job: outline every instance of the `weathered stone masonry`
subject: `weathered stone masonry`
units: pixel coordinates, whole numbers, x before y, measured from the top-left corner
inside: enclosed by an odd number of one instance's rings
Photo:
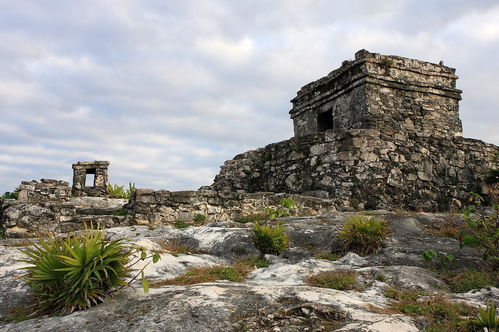
[[[164,190],[155,191],[148,189],[138,189],[135,193],[130,204],[133,208],[134,222],[141,224],[150,224],[170,223],[177,220],[192,221],[197,214],[202,214],[210,221],[228,221],[238,217],[263,212],[266,207],[278,207],[281,198],[289,197],[294,199],[297,204],[293,210],[301,215],[307,215],[328,214],[336,211],[334,204],[331,200],[297,195],[266,193],[262,192],[254,193],[220,192],[212,190],[184,191],[172,192]]]
[[[108,174],[109,161],[81,161],[79,162],[73,163],[73,182],[72,195],[76,197],[86,196],[97,197],[103,197],[107,196]],[[87,175],[94,175],[94,180],[92,186],[86,186],[86,181]]]
[[[398,208],[429,211],[458,209],[471,192],[488,194],[490,190],[483,182],[486,171],[491,165],[491,157],[498,147],[478,140],[462,138],[458,109],[461,90],[455,89],[454,69],[421,61],[370,53],[364,50],[357,53],[355,61],[344,63],[342,67],[325,77],[302,88],[293,102],[293,108],[290,112],[295,124],[295,138],[241,154],[223,165],[211,188],[218,190],[252,192],[263,191],[306,194],[333,199],[340,206],[358,206],[368,208]]]

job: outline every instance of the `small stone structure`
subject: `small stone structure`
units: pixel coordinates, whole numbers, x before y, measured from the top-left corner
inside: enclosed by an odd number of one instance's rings
[[[81,161],[73,163],[73,180],[72,195],[76,197],[86,196],[93,197],[103,197],[107,196],[108,176],[108,168],[110,163],[107,161]],[[92,186],[86,186],[87,175],[94,175],[93,184]]]
[[[34,180],[30,181],[22,181],[19,190],[20,188],[18,199],[19,201],[35,203],[49,201],[62,201],[67,198],[71,196],[71,189],[68,182],[64,181],[57,180],[51,179],[41,179],[40,182]]]
[[[362,50],[356,53],[355,60],[344,62],[341,68],[318,80],[303,87],[292,101],[293,107],[290,113],[294,122],[295,138],[237,155],[233,160],[226,161],[210,188],[221,191],[298,193],[333,199],[339,207],[370,208],[397,208],[428,211],[458,210],[471,192],[489,195],[493,189],[484,182],[493,154],[499,152],[499,147],[481,141],[461,137],[462,128],[458,113],[458,103],[461,91],[455,88],[455,70],[446,66],[395,56],[386,56]]]

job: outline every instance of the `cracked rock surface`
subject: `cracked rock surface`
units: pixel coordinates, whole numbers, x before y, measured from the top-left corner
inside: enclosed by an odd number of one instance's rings
[[[463,294],[452,294],[436,274],[428,269],[429,264],[420,257],[421,252],[431,249],[441,253],[453,254],[459,267],[475,266],[480,263],[480,254],[471,248],[460,249],[457,240],[433,236],[428,230],[435,225],[451,219],[461,223],[457,215],[424,213],[405,215],[384,211],[376,211],[378,215],[390,221],[391,234],[384,249],[374,255],[361,257],[354,253],[348,253],[336,261],[313,258],[316,252],[329,252],[338,246],[334,236],[350,213],[310,217],[294,217],[282,218],[291,242],[290,248],[279,256],[265,256],[270,266],[253,270],[243,282],[220,281],[184,286],[165,285],[150,289],[146,294],[139,288],[129,288],[108,298],[101,304],[90,309],[59,317],[38,317],[17,323],[0,321],[0,331],[240,331],[423,331],[425,324],[422,319],[372,308],[388,309],[391,300],[384,295],[388,286],[445,294],[449,300],[462,301],[474,306],[482,305],[488,301],[498,302],[499,289],[491,287]],[[251,241],[251,225],[227,222],[183,229],[161,226],[154,229],[144,226],[115,227],[106,230],[109,239],[125,238],[161,255],[159,263],[148,265],[145,270],[148,280],[154,283],[174,278],[194,267],[226,265],[260,254]],[[28,243],[29,239],[0,239],[0,319],[8,317],[14,309],[34,302],[29,290],[16,275],[22,274],[22,255],[19,248]],[[358,274],[356,289],[343,291],[309,286],[304,282],[307,276],[318,272],[352,270]],[[172,254],[164,243],[188,247],[193,252],[184,254]]]

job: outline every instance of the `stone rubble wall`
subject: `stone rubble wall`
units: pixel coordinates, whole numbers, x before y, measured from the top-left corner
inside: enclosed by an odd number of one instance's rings
[[[17,200],[24,202],[32,202],[30,203],[53,201],[62,201],[67,198],[71,197],[71,187],[69,187],[69,183],[65,181],[50,179],[41,179],[40,182],[34,180],[32,181],[25,181],[21,182],[19,195]]]
[[[185,191],[173,192],[162,190],[156,191],[148,189],[137,189],[131,202],[135,222],[141,224],[148,224],[169,223],[179,220],[192,221],[198,213],[207,217],[207,221],[228,221],[241,216],[262,213],[267,207],[279,207],[279,203],[282,198],[292,198],[297,204],[293,211],[300,215],[310,215],[325,214],[335,212],[336,208],[331,200],[297,195],[268,193],[262,192],[254,193],[222,192],[211,190]]]
[[[99,226],[105,228],[117,226],[131,225],[132,215],[112,215],[111,211],[115,211],[121,209],[127,200],[113,200],[100,198],[100,201],[88,201],[95,198],[91,198],[71,198],[63,200],[28,202],[10,199],[6,200],[0,200],[0,227],[3,231],[6,237],[23,237],[43,235],[48,233],[73,231],[82,229],[87,225]]]
[[[423,133],[416,133],[385,131],[370,129],[329,131],[301,137],[297,137],[238,155],[233,159],[225,162],[210,189],[224,191],[300,193],[330,199],[339,207],[369,208],[396,208],[426,211],[447,211],[459,209],[471,192],[491,194],[490,189],[483,182],[487,169],[491,167],[491,156],[499,150],[497,146],[477,140],[458,137],[444,138]]]

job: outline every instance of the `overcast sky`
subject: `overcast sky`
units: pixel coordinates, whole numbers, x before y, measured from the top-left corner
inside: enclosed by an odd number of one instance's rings
[[[446,65],[457,68],[458,87],[464,91],[460,107],[465,135],[499,145],[499,4],[497,0],[408,1],[264,0],[235,1],[105,0],[36,1],[0,0],[0,193],[14,188],[23,180],[53,178],[71,181],[73,161],[106,160],[111,161],[110,178],[112,183],[125,184],[131,181],[139,187],[174,190],[192,189],[211,184],[222,163],[238,153],[289,138],[293,135],[289,101],[304,84],[324,76],[363,48],[373,52],[409,57],[434,62],[444,61]]]

